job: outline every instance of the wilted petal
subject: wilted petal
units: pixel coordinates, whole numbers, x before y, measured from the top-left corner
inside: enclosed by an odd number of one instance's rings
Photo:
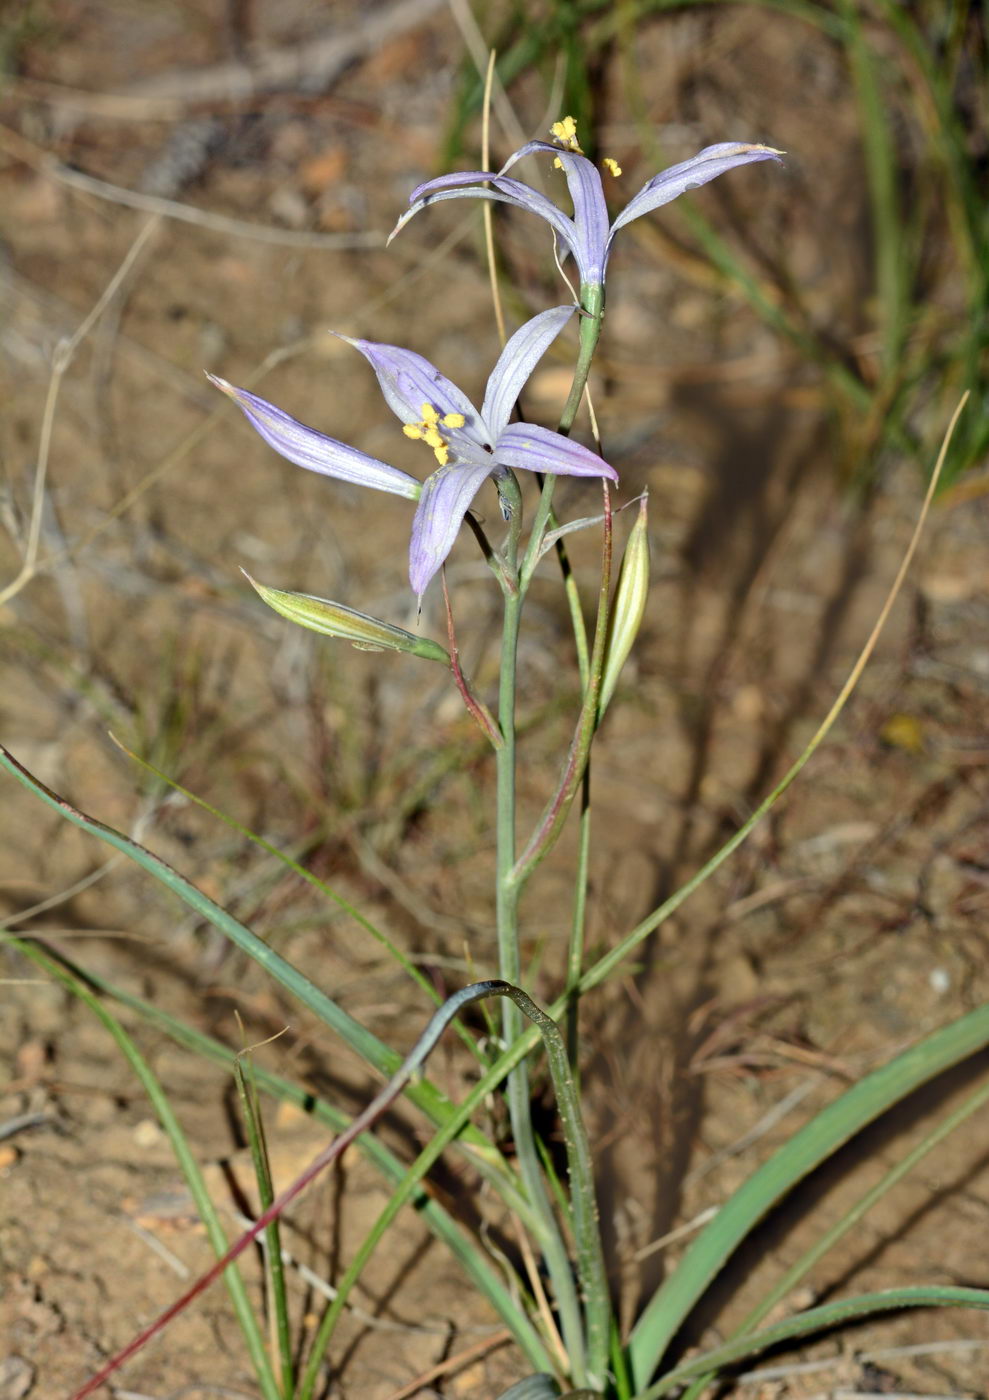
[[[236,402],[257,432],[281,455],[291,462],[313,471],[359,485],[414,499],[419,497],[422,487],[413,477],[354,448],[311,429],[267,401],[216,376],[208,374],[210,381]]]
[[[497,439],[508,422],[515,403],[539,360],[570,318],[575,308],[572,304],[551,309],[539,314],[524,324],[507,342],[489,378],[481,415],[493,437]]]
[[[408,200],[410,207],[421,199],[442,190],[492,181],[497,178],[497,172],[487,171],[462,171],[448,173],[423,182],[413,189]]]
[[[524,183],[507,177],[503,173],[477,172],[461,172],[456,174],[438,177],[417,187],[411,198],[410,207],[401,217],[389,237],[389,242],[411,218],[429,204],[457,198],[482,198],[507,203],[534,213],[548,222],[567,249],[575,253],[575,228],[573,222],[548,198]],[[505,170],[529,148],[524,146],[505,166]],[[542,148],[545,143],[529,143]],[[490,181],[487,186],[478,181]]]
[[[549,474],[588,477],[605,477],[617,483],[619,476],[612,466],[591,450],[549,429],[529,424],[515,423],[508,425],[500,436],[495,447],[495,459],[500,465]]]
[[[694,157],[671,167],[651,179],[616,218],[612,226],[611,235],[631,221],[668,203],[688,190],[698,187],[732,169],[750,163],[769,159],[780,160],[781,153],[766,146],[741,143],[719,143],[706,148]]]
[[[574,211],[573,220],[575,235],[570,246],[577,262],[582,282],[599,283],[602,279],[605,254],[609,232],[609,218],[600,174],[592,162],[583,155],[543,141],[531,141],[514,154],[504,168],[508,168],[524,155],[531,153],[547,153],[560,162],[566,177]]]
[[[412,424],[421,421],[423,405],[428,403],[442,414],[455,413],[463,415],[467,426],[476,435],[479,429],[477,410],[466,396],[430,362],[418,353],[390,345],[340,336],[364,355],[374,369],[384,397],[395,414],[403,423]]]
[[[410,549],[410,583],[419,598],[450,552],[464,517],[478,491],[490,473],[489,465],[469,466],[451,464],[436,471],[425,482],[413,522]]]

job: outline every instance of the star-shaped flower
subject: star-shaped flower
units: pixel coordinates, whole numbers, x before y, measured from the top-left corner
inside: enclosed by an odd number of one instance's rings
[[[464,517],[487,477],[519,469],[547,474],[602,477],[617,481],[617,472],[597,454],[556,432],[535,425],[509,421],[514,405],[539,359],[572,315],[574,306],[562,306],[541,313],[522,326],[508,341],[490,376],[480,412],[456,386],[420,354],[398,347],[345,337],[372,365],[387,403],[403,423],[406,435],[431,447],[438,465],[423,484],[401,471],[302,424],[263,399],[210,374],[209,379],[238,403],[255,429],[281,455],[302,467],[361,485],[418,500],[410,543],[410,582],[419,597],[448,556]]]
[[[564,249],[573,255],[582,285],[602,286],[615,234],[625,225],[738,166],[770,159],[779,161],[781,153],[767,146],[742,143],[721,143],[704,148],[697,156],[671,167],[650,179],[610,223],[601,177],[595,165],[579,151],[573,118],[553,124],[552,132],[559,144],[531,140],[511,155],[499,172],[472,171],[447,174],[421,184],[410,194],[410,207],[397,223],[391,238],[425,206],[446,199],[481,198],[508,203],[535,213],[549,223]],[[573,207],[572,218],[543,194],[507,174],[524,156],[537,152],[550,153],[556,166],[564,170]],[[614,175],[622,173],[613,160],[603,162]]]

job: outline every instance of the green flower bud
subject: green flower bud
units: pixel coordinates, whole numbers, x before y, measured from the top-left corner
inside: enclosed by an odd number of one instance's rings
[[[648,592],[650,568],[647,529],[647,492],[641,499],[639,512],[628,538],[621,566],[611,614],[602,675],[599,705],[599,718],[603,715],[613,695],[621,671],[628,657],[642,620]]]
[[[263,600],[275,611],[292,622],[319,633],[348,641],[358,649],[374,651],[389,650],[405,652],[449,666],[450,659],[445,649],[431,639],[417,636],[403,629],[330,601],[304,594],[274,589],[262,585],[245,573],[248,580]]]

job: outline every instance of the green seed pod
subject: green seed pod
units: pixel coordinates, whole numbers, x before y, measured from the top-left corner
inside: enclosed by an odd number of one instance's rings
[[[294,623],[324,635],[341,638],[361,650],[389,650],[405,652],[449,666],[450,660],[446,650],[431,639],[417,636],[400,628],[330,601],[308,595],[269,588],[244,574],[260,596],[273,610]]]
[[[642,620],[648,592],[650,568],[647,529],[647,492],[641,499],[639,512],[628,538],[621,566],[612,609],[602,675],[599,705],[599,718],[603,715],[613,695],[621,671],[628,657]]]

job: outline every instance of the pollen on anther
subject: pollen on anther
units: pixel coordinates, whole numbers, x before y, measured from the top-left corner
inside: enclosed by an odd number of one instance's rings
[[[554,138],[572,150],[579,150],[576,135],[576,120],[571,116],[567,116],[562,120],[554,123],[550,128],[551,134]]]
[[[616,160],[610,157],[605,157],[602,161],[603,165],[613,177],[619,177],[622,173],[622,169]]]

